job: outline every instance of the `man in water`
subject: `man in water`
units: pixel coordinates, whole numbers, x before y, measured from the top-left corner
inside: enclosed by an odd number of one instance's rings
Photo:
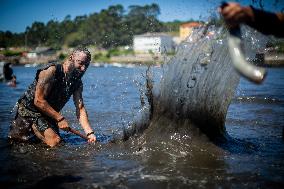
[[[13,140],[24,141],[29,141],[35,136],[51,147],[55,146],[60,143],[61,139],[59,133],[59,129],[66,131],[70,130],[68,121],[60,113],[60,111],[73,94],[73,99],[76,109],[76,114],[78,119],[88,138],[88,142],[95,142],[96,138],[92,129],[89,123],[87,114],[82,97],[83,85],[81,79],[89,65],[91,60],[91,53],[85,48],[79,47],[73,51],[67,60],[65,60],[63,64],[50,64],[41,69],[38,70],[34,81],[29,87],[22,97],[18,101],[18,109],[15,118],[12,122],[10,129],[9,138]]]
[[[229,27],[233,27],[237,26],[242,23],[244,23],[256,29],[264,34],[269,35],[273,35],[276,37],[284,37],[284,14],[282,13],[272,13],[265,11],[257,9],[251,6],[242,6],[238,3],[230,2],[231,3],[226,3],[226,5],[219,7],[219,11],[223,17],[226,23]]]

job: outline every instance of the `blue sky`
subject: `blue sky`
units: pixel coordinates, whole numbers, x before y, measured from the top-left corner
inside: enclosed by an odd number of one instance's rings
[[[212,12],[216,11],[216,7],[220,4],[221,0],[123,0],[51,0],[0,0],[0,31],[24,32],[26,27],[31,25],[34,21],[38,21],[46,23],[50,20],[55,20],[62,21],[67,15],[71,15],[72,19],[80,15],[88,15],[94,12],[100,12],[101,9],[105,9],[111,5],[122,4],[126,10],[129,5],[142,5],[154,3],[160,5],[161,13],[158,18],[163,21],[172,21],[176,19],[179,20],[199,19],[206,20]],[[275,0],[262,0],[267,10],[276,11],[280,7],[284,8],[284,0],[277,0],[279,1],[276,7],[272,5]],[[245,5],[247,5],[253,1],[251,0],[244,0],[238,1]]]

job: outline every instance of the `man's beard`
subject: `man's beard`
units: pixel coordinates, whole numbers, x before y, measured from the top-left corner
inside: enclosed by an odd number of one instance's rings
[[[79,70],[80,69],[75,68],[74,62],[72,62],[70,66],[71,66],[71,70],[73,71],[70,72],[70,76],[68,77],[75,79],[80,79],[84,74],[85,73]]]
[[[73,77],[76,78],[80,79],[84,74],[84,72],[83,72],[78,69],[74,69],[72,73]]]

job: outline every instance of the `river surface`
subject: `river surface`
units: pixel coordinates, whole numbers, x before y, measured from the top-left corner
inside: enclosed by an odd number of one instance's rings
[[[19,82],[16,88],[8,87],[5,83],[0,83],[0,188],[158,188],[284,188],[284,141],[282,135],[284,124],[284,68],[268,68],[268,76],[262,85],[255,85],[245,80],[241,79],[227,113],[225,125],[228,134],[235,142],[226,145],[217,145],[209,141],[202,133],[196,134],[194,138],[181,131],[176,132],[166,128],[159,133],[158,131],[141,137],[132,138],[125,142],[109,143],[108,139],[114,135],[121,134],[124,128],[132,122],[141,110],[139,89],[143,86],[146,67],[95,67],[91,66],[83,77],[84,87],[83,95],[90,122],[96,131],[99,142],[95,144],[88,144],[82,139],[71,134],[60,132],[65,142],[58,147],[50,148],[42,144],[10,145],[6,139],[9,128],[9,123],[13,115],[12,110],[17,100],[34,79],[36,68],[15,67],[13,68]],[[72,127],[82,131],[75,117],[75,108],[71,99],[61,112],[69,121]],[[155,84],[159,83],[161,76],[161,68],[154,68]],[[153,140],[142,140],[150,136]]]

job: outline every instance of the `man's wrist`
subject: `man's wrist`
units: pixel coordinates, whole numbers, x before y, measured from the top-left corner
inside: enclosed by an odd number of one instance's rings
[[[59,123],[65,119],[66,118],[62,116],[60,119],[56,120],[57,122],[58,123]]]
[[[87,133],[87,137],[88,137],[93,134],[95,134],[94,131],[90,131],[92,132]]]

